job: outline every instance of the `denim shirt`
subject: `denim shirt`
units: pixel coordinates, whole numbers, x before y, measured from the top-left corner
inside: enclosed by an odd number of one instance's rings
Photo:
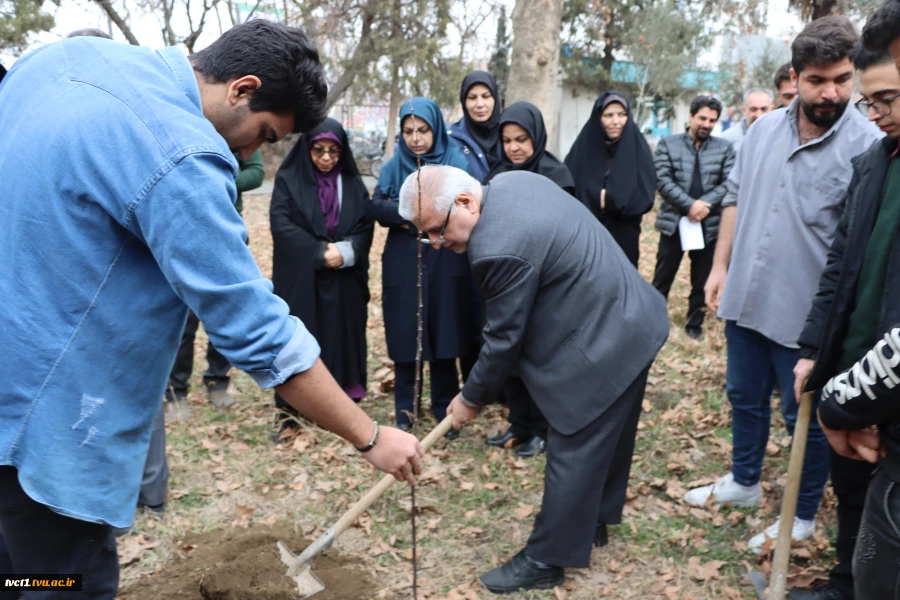
[[[190,307],[199,316],[217,350],[264,387],[272,387],[311,367],[320,352],[315,340],[272,291],[243,241],[247,231],[234,207],[236,163],[226,143],[202,113],[200,91],[191,64],[176,47],[157,51],[81,36],[49,45],[18,61],[0,86],[0,262],[0,464],[17,467],[21,486],[30,497],[64,516],[120,527],[131,525],[150,437],[151,422],[158,409]]]

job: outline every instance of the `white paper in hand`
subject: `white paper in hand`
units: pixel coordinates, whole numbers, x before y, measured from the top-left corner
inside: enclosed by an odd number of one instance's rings
[[[702,226],[701,222],[694,222],[685,216],[681,216],[678,226],[682,249],[683,251],[698,250],[703,249],[705,245]]]

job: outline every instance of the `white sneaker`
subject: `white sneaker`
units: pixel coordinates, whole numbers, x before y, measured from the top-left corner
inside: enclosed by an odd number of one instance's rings
[[[758,555],[762,553],[761,548],[767,539],[777,539],[780,523],[780,517],[772,526],[768,527],[765,531],[754,536],[748,543],[748,547],[751,552]],[[805,520],[795,517],[792,529],[792,537],[793,541],[805,541],[815,532],[815,520]]]
[[[705,506],[708,499],[713,496],[713,504],[728,504],[738,507],[754,507],[760,505],[761,495],[761,487],[759,483],[754,486],[747,487],[736,483],[731,472],[717,480],[714,484],[689,490],[684,496],[684,500],[687,504],[695,506]]]

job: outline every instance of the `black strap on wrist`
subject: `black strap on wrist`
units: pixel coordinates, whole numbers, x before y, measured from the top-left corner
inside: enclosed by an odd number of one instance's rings
[[[374,447],[377,442],[380,433],[380,429],[379,425],[377,421],[373,421],[374,427],[373,433],[372,437],[370,441],[367,446],[361,447],[356,447],[357,450],[362,453],[365,453],[369,451]]]

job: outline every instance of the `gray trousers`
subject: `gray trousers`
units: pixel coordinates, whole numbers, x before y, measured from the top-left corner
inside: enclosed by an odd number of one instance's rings
[[[147,506],[156,507],[165,503],[169,474],[166,457],[165,410],[165,404],[161,400],[158,412],[153,423],[148,454],[145,464],[142,482],[137,506]]]
[[[542,505],[526,547],[526,556],[541,562],[561,567],[584,568],[589,566],[595,528],[598,523],[620,524],[624,507],[638,423],[649,370],[648,366],[621,396],[597,419],[572,435],[564,435],[550,426],[547,441],[547,458]]]

